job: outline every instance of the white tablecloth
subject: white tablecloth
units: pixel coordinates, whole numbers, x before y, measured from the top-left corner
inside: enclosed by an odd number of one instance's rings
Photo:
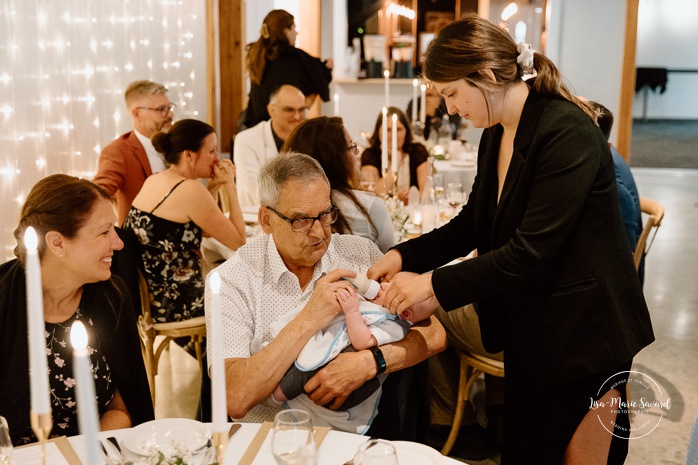
[[[354,434],[335,431],[330,431],[320,446],[318,452],[317,465],[341,465],[352,458],[355,454],[359,445],[369,438]],[[230,440],[225,455],[225,465],[236,465],[240,460],[258,431],[260,424],[254,423],[243,423],[241,427]],[[462,465],[462,462],[443,456],[420,444],[399,441],[395,443],[400,455],[400,449],[410,449],[410,453],[413,458],[417,458],[424,451],[429,452],[434,458],[436,465]],[[254,463],[256,465],[276,465],[267,446],[263,444]],[[82,436],[68,438],[80,459],[84,461],[84,441]],[[120,441],[127,430],[117,430],[100,433],[100,437],[104,439],[110,436],[114,436]],[[408,460],[407,464],[401,462],[399,465],[412,465],[412,460]],[[40,453],[39,447],[34,447],[36,454]],[[431,465],[426,462],[418,465]],[[419,459],[423,462],[424,458]]]

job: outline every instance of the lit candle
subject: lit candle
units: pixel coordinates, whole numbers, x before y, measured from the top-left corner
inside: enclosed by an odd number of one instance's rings
[[[421,84],[420,88],[421,92],[420,113],[420,120],[422,123],[422,127],[425,127],[426,119],[426,84]]]
[[[392,171],[396,179],[397,176],[398,166],[397,136],[397,114],[393,113],[392,117],[391,136],[391,145],[392,167]]]
[[[385,176],[389,167],[388,156],[388,140],[387,131],[388,127],[387,114],[387,107],[383,107],[382,112],[381,135],[381,145],[382,149],[381,156],[381,163],[382,171],[381,176]]]
[[[413,125],[416,121],[417,117],[417,109],[418,103],[417,96],[418,98],[417,90],[419,85],[417,79],[413,79],[412,99],[411,120],[411,121]]]
[[[38,252],[38,239],[35,229],[30,226],[25,230],[24,241],[26,252],[26,282],[27,304],[28,336],[30,368],[29,370],[31,391],[31,411],[35,414],[51,413],[48,377],[48,369],[46,353],[45,326],[44,319],[42,285],[40,262]]]
[[[339,94],[337,93],[335,93],[333,97],[334,107],[334,116],[338,116],[340,115],[339,108]]]
[[[223,350],[223,341],[222,326],[220,306],[220,294],[221,282],[219,273],[215,271],[210,272],[209,284],[211,291],[211,335],[212,339],[211,344],[211,375],[212,415],[212,431],[215,433],[225,432],[227,429],[227,413],[226,390]]]
[[[96,465],[100,464],[98,432],[98,416],[95,396],[94,377],[87,349],[87,333],[82,322],[78,320],[73,323],[70,336],[73,349],[73,375],[75,379],[75,385],[77,405],[78,423],[80,431],[84,438],[86,465]]]
[[[390,106],[389,99],[389,70],[385,69],[387,70],[384,70],[384,77],[385,97],[385,107],[389,107]]]

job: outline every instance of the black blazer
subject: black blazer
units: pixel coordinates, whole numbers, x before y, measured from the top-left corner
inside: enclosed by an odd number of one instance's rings
[[[403,270],[426,272],[477,249],[478,257],[454,266],[435,270],[431,281],[437,298],[446,311],[475,301],[479,312],[482,337],[486,349],[493,353],[505,350],[508,377],[517,373],[562,382],[615,367],[630,360],[642,348],[654,340],[649,314],[628,247],[620,216],[612,158],[605,138],[585,113],[571,102],[540,96],[532,88],[523,110],[515,138],[513,156],[498,205],[497,157],[503,128],[498,125],[484,131],[480,144],[477,175],[467,204],[455,219],[430,233],[396,247],[403,257]]]

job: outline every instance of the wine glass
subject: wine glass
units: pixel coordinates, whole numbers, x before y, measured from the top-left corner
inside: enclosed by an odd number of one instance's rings
[[[460,205],[464,202],[465,198],[463,187],[461,183],[449,183],[447,187],[447,200],[449,204],[453,210],[453,216],[455,216],[457,210]]]
[[[314,465],[315,461],[315,442],[312,422],[309,413],[303,410],[297,409],[282,410],[276,415],[274,428],[272,430],[272,436],[271,443],[272,453],[278,465]]]
[[[354,460],[354,465],[397,465],[397,454],[394,446],[388,441],[380,439],[371,439],[360,446]]]
[[[10,437],[9,432],[9,427],[5,418],[0,415],[0,465],[10,465],[12,461],[13,447]]]
[[[374,191],[375,185],[377,178],[376,173],[370,170],[361,170],[361,186],[363,190],[370,191]]]

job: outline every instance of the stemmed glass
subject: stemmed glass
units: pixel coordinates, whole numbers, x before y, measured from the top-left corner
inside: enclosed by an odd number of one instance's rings
[[[389,441],[378,439],[371,439],[362,445],[361,445],[354,459],[354,465],[398,465],[395,447]]]
[[[363,190],[370,191],[374,191],[376,180],[377,182],[377,176],[375,172],[368,170],[361,170],[361,186]]]
[[[303,410],[295,409],[289,409],[277,413],[271,439],[272,454],[279,465],[315,465],[315,441],[312,422],[309,413]]]
[[[10,465],[12,461],[13,446],[10,437],[9,432],[9,428],[6,419],[0,415],[0,465]]]
[[[461,183],[449,183],[447,187],[447,200],[449,204],[453,210],[452,216],[456,216],[455,215],[459,206],[464,202],[465,198],[463,187]]]

